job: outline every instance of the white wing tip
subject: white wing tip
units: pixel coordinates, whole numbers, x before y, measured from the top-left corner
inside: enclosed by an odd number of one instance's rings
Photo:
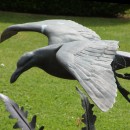
[[[116,99],[114,98],[113,102],[112,100],[110,105],[110,102],[109,105],[102,105],[102,108],[101,106],[97,106],[104,112],[106,112],[112,108],[113,108],[114,105],[116,101]],[[117,96],[117,95],[116,93],[115,97]]]

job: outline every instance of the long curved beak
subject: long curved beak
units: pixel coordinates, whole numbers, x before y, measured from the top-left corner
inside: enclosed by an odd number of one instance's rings
[[[10,79],[10,83],[14,83],[22,73],[26,71],[32,67],[33,67],[33,59],[29,58],[31,59],[28,59],[27,63],[25,65],[21,66],[17,66],[17,68],[12,75]]]
[[[23,73],[22,68],[17,68],[13,74],[12,75],[10,79],[10,83],[14,83],[22,73]]]

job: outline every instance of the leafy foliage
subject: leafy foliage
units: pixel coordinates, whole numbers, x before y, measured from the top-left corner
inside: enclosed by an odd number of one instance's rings
[[[95,126],[94,125],[96,120],[96,116],[94,115],[93,114],[92,107],[93,109],[94,105],[89,103],[89,101],[87,97],[76,87],[76,89],[80,95],[83,109],[85,110],[85,112],[82,116],[82,121],[85,125],[86,123],[86,127],[82,128],[82,130],[95,130]]]
[[[28,112],[26,111],[24,111],[24,107],[19,108],[18,104],[17,104],[12,100],[3,94],[0,94],[0,99],[4,102],[6,106],[6,110],[11,113],[10,114],[9,118],[16,119],[18,119],[18,123],[17,121],[13,127],[14,129],[21,128],[23,130],[35,130],[36,124],[36,116],[34,115],[31,122],[29,124],[27,120]],[[82,121],[85,125],[86,123],[86,127],[83,127],[82,130],[95,130],[95,128],[94,124],[96,120],[96,116],[92,114],[94,113],[93,112],[92,109],[94,105],[89,103],[89,102],[86,96],[77,88],[76,88],[78,92],[79,93],[81,98],[82,106],[84,108],[85,112],[82,116]],[[41,126],[39,130],[43,130],[44,128],[44,126]]]
[[[17,104],[12,100],[10,99],[6,96],[2,94],[0,94],[0,100],[1,98],[4,102],[6,106],[7,111],[11,113],[10,114],[9,118],[16,119],[18,119],[18,123],[17,121],[13,127],[14,129],[21,128],[23,130],[35,130],[36,124],[36,116],[33,116],[32,120],[29,124],[27,120],[28,112],[26,111],[24,111],[24,107],[19,108],[18,104]],[[39,130],[43,130],[44,129],[43,125]]]
[[[105,17],[116,16],[119,14],[123,14],[125,11],[126,10],[130,8],[130,6],[128,5],[123,4],[123,5],[115,3],[109,3],[92,1],[84,0],[68,0],[70,1],[62,0],[50,0],[52,1],[44,0],[32,0],[28,1],[24,0],[15,0],[12,2],[11,0],[5,1],[6,0],[1,0],[0,9],[2,10],[11,11],[37,13],[47,14],[58,15],[65,15],[82,16],[101,16]]]

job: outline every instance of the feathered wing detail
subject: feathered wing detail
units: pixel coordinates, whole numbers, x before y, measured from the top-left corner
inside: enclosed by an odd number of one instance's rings
[[[14,118],[19,120],[17,121],[19,122],[15,123],[16,124],[12,127],[16,129],[17,128],[21,128],[23,130],[35,130],[36,124],[36,116],[33,116],[32,121],[29,123],[28,124],[27,117],[28,112],[26,110],[25,112],[23,107],[19,108],[19,106],[13,101],[6,96],[2,94],[0,94],[0,99],[3,100],[4,104],[5,103],[7,111],[11,112],[10,113],[9,119],[10,118]],[[43,126],[38,130],[43,130],[44,127]]]
[[[73,21],[69,20],[62,20],[59,19],[55,20],[48,20],[36,22],[25,23],[23,24],[18,24],[10,26],[2,32],[0,39],[0,42],[2,42],[11,37],[15,35],[20,31],[33,31],[38,32],[44,34],[48,36],[51,34],[60,36],[60,38],[64,41],[63,39],[78,40],[79,38],[79,37],[83,39],[99,40],[100,38],[100,36],[95,33],[95,32],[88,28]],[[71,34],[71,39],[70,37]],[[78,38],[77,36],[78,34]],[[75,38],[72,38],[73,37]]]
[[[62,65],[77,79],[91,98],[95,103],[102,111],[106,111],[110,108],[111,108],[115,101],[116,94],[117,88],[115,81],[114,74],[111,67],[111,63],[117,50],[118,46],[116,41],[91,41],[87,40],[89,41],[83,41],[72,43],[70,45],[74,47],[67,47],[67,44],[63,45],[61,49],[59,50],[57,54],[57,58]],[[71,51],[70,48],[74,48]]]
[[[48,26],[49,25],[59,26],[62,25],[65,27],[68,27],[70,29],[68,31],[72,29],[78,32],[79,34],[80,35],[84,37],[85,38],[91,40],[89,39],[93,40],[97,40],[101,39],[99,35],[97,34],[92,30],[78,23],[71,20],[64,20],[60,19],[57,19],[53,20],[46,20],[45,19],[44,24]],[[70,34],[74,32],[72,32],[67,33]]]

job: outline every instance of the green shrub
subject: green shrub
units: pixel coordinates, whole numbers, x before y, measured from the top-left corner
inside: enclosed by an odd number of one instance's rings
[[[121,4],[113,3],[98,2],[82,0],[45,0],[29,0],[31,1],[23,0],[12,0],[14,1],[9,0],[5,1],[6,0],[1,0],[0,9],[0,10],[11,11],[20,12],[37,13],[43,14],[60,15],[65,15],[82,16],[98,16],[109,17],[116,16],[123,13],[129,8],[130,8],[130,5]]]

